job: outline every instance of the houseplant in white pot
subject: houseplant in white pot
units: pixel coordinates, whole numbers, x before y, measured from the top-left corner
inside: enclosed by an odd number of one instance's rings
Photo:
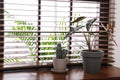
[[[68,50],[67,49],[63,49],[61,44],[64,42],[61,42],[57,44],[55,57],[53,59],[53,69],[50,69],[54,72],[59,72],[59,73],[68,71],[67,64],[67,60],[66,56],[68,52]],[[74,28],[72,28],[70,32],[65,36],[63,40],[67,39],[65,38],[67,37],[75,32]],[[78,18],[78,20],[82,20],[86,17],[83,16],[83,17]],[[82,27],[78,28],[80,27],[76,28],[77,30],[81,28]],[[75,22],[76,22],[76,21],[75,20]]]
[[[62,49],[61,43],[58,43],[56,49],[56,54],[54,58],[53,59],[53,69],[50,69],[54,72],[62,73],[68,71],[67,66],[67,60],[66,56],[68,52],[68,50],[64,49]]]
[[[81,55],[83,60],[83,67],[85,72],[93,74],[101,72],[100,71],[102,59],[103,55],[104,57],[104,52],[102,50],[98,50],[94,49],[94,44],[96,39],[99,39],[95,37],[97,37],[97,34],[92,31],[93,25],[93,24],[97,19],[98,18],[93,18],[88,20],[86,23],[86,24],[83,25],[79,24],[81,20],[85,18],[84,16],[80,17],[79,17],[75,20],[71,22],[73,23],[77,23],[76,27],[73,28],[72,26],[72,30],[65,36],[65,39],[71,35],[76,32],[80,29],[82,29],[82,31],[79,31],[83,34],[85,41],[86,46],[87,44],[87,49],[81,51]],[[113,27],[109,28],[111,26],[107,26],[107,28],[105,28],[103,24],[101,26],[105,29],[105,32],[110,33],[111,36],[111,30],[112,30],[111,28]],[[83,31],[83,28],[86,28],[86,30],[84,29],[86,31]],[[112,37],[112,39],[115,43],[116,45],[116,43],[113,39]],[[99,27],[100,25],[96,26]],[[99,31],[98,33],[100,33]]]

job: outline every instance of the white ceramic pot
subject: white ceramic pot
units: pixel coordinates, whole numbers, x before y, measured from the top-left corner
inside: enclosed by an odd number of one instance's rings
[[[66,71],[67,61],[66,57],[65,59],[61,59],[53,58],[53,69],[57,72],[62,72]]]

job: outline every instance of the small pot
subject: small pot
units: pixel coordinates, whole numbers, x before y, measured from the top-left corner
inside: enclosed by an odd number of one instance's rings
[[[94,50],[90,52],[87,50],[82,50],[81,55],[82,55],[83,63],[83,68],[86,73],[88,73],[95,74],[100,72],[101,66],[102,58],[104,54],[104,52],[100,50]]]
[[[57,72],[62,72],[66,71],[67,61],[66,57],[65,59],[61,59],[53,58],[53,69]]]

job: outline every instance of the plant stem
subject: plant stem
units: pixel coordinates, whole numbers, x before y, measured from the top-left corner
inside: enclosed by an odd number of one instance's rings
[[[84,35],[86,42],[87,46],[89,51],[91,51],[90,44],[89,40],[88,40],[86,35],[85,34],[85,33],[82,34]]]

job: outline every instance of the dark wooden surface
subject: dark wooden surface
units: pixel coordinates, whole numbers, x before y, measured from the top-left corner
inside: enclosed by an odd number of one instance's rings
[[[120,80],[120,69],[116,67],[110,66],[103,66],[100,73],[96,74],[90,74],[84,73],[83,69],[79,67],[80,68],[75,68],[69,69],[69,71],[65,73],[56,73],[52,72],[49,70],[44,69],[43,71],[43,69],[39,70],[28,70],[18,71],[4,72],[0,72],[0,80],[84,80],[82,79],[89,80]]]

